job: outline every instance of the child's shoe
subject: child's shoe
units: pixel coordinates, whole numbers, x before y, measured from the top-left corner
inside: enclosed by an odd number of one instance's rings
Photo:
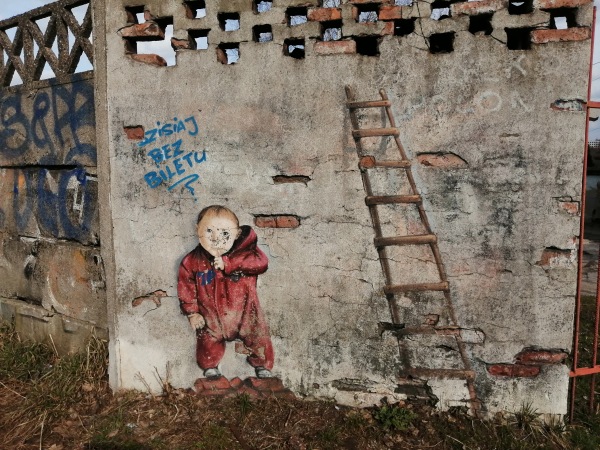
[[[222,376],[222,375],[218,368],[211,368],[204,370],[204,376],[207,378],[217,378]]]
[[[257,378],[272,378],[273,376],[270,370],[267,369],[261,366],[262,367],[256,367],[255,370]]]

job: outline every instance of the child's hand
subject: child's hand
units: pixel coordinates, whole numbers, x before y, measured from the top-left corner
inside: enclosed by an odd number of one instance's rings
[[[216,256],[214,259],[213,266],[215,269],[224,270],[224,264],[223,260],[221,256]]]
[[[193,330],[197,330],[202,328],[204,327],[206,323],[204,318],[201,314],[197,313],[188,316],[189,323]]]

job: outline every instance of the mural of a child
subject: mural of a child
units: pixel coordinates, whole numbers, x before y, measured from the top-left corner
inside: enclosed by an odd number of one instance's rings
[[[184,257],[179,267],[178,282],[178,294],[182,312],[187,315],[190,324],[197,336],[196,359],[206,378],[221,377],[218,365],[224,355],[227,341],[241,340],[250,353],[247,359],[259,378],[269,378],[273,367],[274,353],[267,323],[260,306],[256,290],[257,276],[268,269],[268,257],[257,247],[257,235],[250,226],[240,226],[237,216],[228,208],[220,205],[211,205],[201,210],[197,220],[198,246]]]

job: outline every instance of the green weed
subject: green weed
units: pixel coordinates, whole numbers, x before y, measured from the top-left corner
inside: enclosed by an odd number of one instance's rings
[[[377,410],[373,414],[374,419],[381,424],[382,427],[386,430],[390,430],[403,431],[409,428],[409,427],[416,418],[416,414],[408,409],[391,405],[384,405]]]

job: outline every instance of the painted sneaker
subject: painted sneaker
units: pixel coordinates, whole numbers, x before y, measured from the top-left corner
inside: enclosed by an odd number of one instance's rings
[[[267,369],[263,367],[256,367],[255,370],[257,378],[272,378],[273,376],[270,370]]]
[[[219,368],[209,368],[204,371],[204,376],[207,378],[217,378],[222,376],[221,372],[217,369]]]

